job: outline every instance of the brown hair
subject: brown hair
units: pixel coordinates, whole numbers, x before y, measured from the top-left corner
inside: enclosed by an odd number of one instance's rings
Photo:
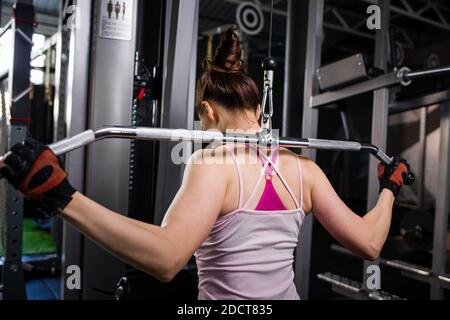
[[[236,27],[232,27],[223,33],[221,38],[221,42],[216,51],[214,58],[203,64],[204,72],[197,83],[196,104],[197,111],[200,113],[204,110],[201,106],[202,101],[209,100],[213,101],[223,106],[228,110],[251,109],[256,110],[261,100],[260,93],[254,80],[245,72],[245,65],[242,59],[242,52],[237,34],[235,33]]]

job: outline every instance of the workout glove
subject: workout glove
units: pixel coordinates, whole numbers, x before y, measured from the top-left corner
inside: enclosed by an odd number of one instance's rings
[[[4,161],[5,167],[0,170],[0,176],[6,178],[10,184],[23,193],[27,197],[37,201],[48,215],[55,215],[59,209],[64,209],[70,202],[76,190],[72,187],[68,181],[66,172],[61,167],[60,161],[49,148],[32,139],[28,139],[21,143],[17,144],[11,149],[11,153]]]
[[[380,194],[383,189],[388,189],[392,191],[395,197],[397,197],[399,193],[401,188],[405,183],[407,179],[408,175],[410,171],[410,165],[403,159],[398,158],[394,158],[393,162],[389,166],[381,163],[378,166],[378,175],[380,183]]]

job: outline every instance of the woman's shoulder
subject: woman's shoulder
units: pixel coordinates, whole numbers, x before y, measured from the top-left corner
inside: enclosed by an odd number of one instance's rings
[[[232,151],[229,147],[222,145],[219,146],[202,149],[195,151],[190,157],[187,163],[189,165],[200,165],[217,166],[224,165],[232,163],[233,159],[231,153]]]
[[[286,148],[280,148],[280,156],[283,157],[283,156],[288,159],[292,159],[299,160],[301,165],[309,167],[316,166],[316,164],[314,161],[307,157],[302,155],[297,154],[294,152]]]

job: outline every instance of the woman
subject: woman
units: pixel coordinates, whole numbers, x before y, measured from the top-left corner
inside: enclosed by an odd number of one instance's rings
[[[336,239],[358,256],[372,260],[378,257],[389,231],[394,200],[400,189],[408,169],[406,162],[398,161],[387,167],[379,165],[380,196],[376,207],[363,217],[356,215],[339,198],[323,172],[314,162],[283,149],[264,150],[244,145],[226,145],[197,152],[192,156],[186,169],[182,185],[167,213],[161,227],[133,220],[105,208],[79,193],[69,184],[66,173],[60,168],[58,160],[49,149],[32,140],[13,147],[11,156],[7,158],[1,174],[28,197],[39,200],[46,208],[59,210],[60,215],[87,236],[127,263],[152,275],[164,282],[170,281],[185,265],[192,255],[196,255],[199,277],[199,299],[299,299],[293,280],[294,251],[304,217],[311,212]],[[234,30],[230,29],[224,33],[215,57],[199,80],[196,98],[196,107],[204,130],[217,129],[223,132],[230,130],[258,133],[261,129],[258,123],[260,115],[260,95],[256,84],[244,70],[239,42]]]

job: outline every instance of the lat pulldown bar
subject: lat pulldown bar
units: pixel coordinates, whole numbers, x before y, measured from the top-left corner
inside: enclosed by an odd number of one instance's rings
[[[85,131],[79,134],[74,136],[49,145],[49,148],[58,156],[86,146],[97,141],[114,138],[136,140],[165,140],[174,142],[187,141],[198,143],[211,143],[215,142],[230,143],[243,143],[259,145],[278,145],[289,148],[299,148],[361,152],[368,152],[385,164],[390,164],[392,159],[377,147],[373,145],[354,142],[332,140],[293,138],[283,138],[267,141],[263,135],[223,134],[221,132],[209,131],[202,131],[179,129],[172,129],[140,127],[134,128],[130,127],[106,126]],[[7,154],[0,158],[0,162],[9,155]]]
[[[242,143],[266,146],[271,145],[277,145],[288,148],[298,148],[339,151],[366,152],[371,154],[383,163],[387,165],[391,163],[393,159],[384,152],[374,145],[355,142],[332,140],[297,138],[272,138],[269,142],[265,135],[224,134],[220,132],[212,131],[202,131],[179,129],[169,129],[159,128],[106,126],[85,131],[79,134],[74,136],[49,145],[49,148],[58,156],[62,155],[83,147],[100,140],[114,138],[136,140],[163,140],[175,142],[187,141],[197,143],[212,143],[216,142],[227,143]],[[411,172],[406,184],[411,184],[415,178]],[[7,154],[0,158],[0,165],[8,155]]]
[[[88,130],[72,137],[58,142],[49,146],[56,155],[61,155],[85,146],[99,140],[114,138],[137,140],[165,140],[174,142],[187,141],[197,143],[212,143],[216,142],[229,143],[242,143],[258,145],[278,145],[289,148],[303,148],[327,150],[335,150],[359,152],[364,151],[371,153],[382,162],[386,164],[390,164],[392,159],[376,146],[354,142],[330,140],[285,138],[275,139],[269,141],[262,135],[226,134],[214,131],[202,131],[179,129],[169,129],[138,127],[139,128],[110,126]]]

